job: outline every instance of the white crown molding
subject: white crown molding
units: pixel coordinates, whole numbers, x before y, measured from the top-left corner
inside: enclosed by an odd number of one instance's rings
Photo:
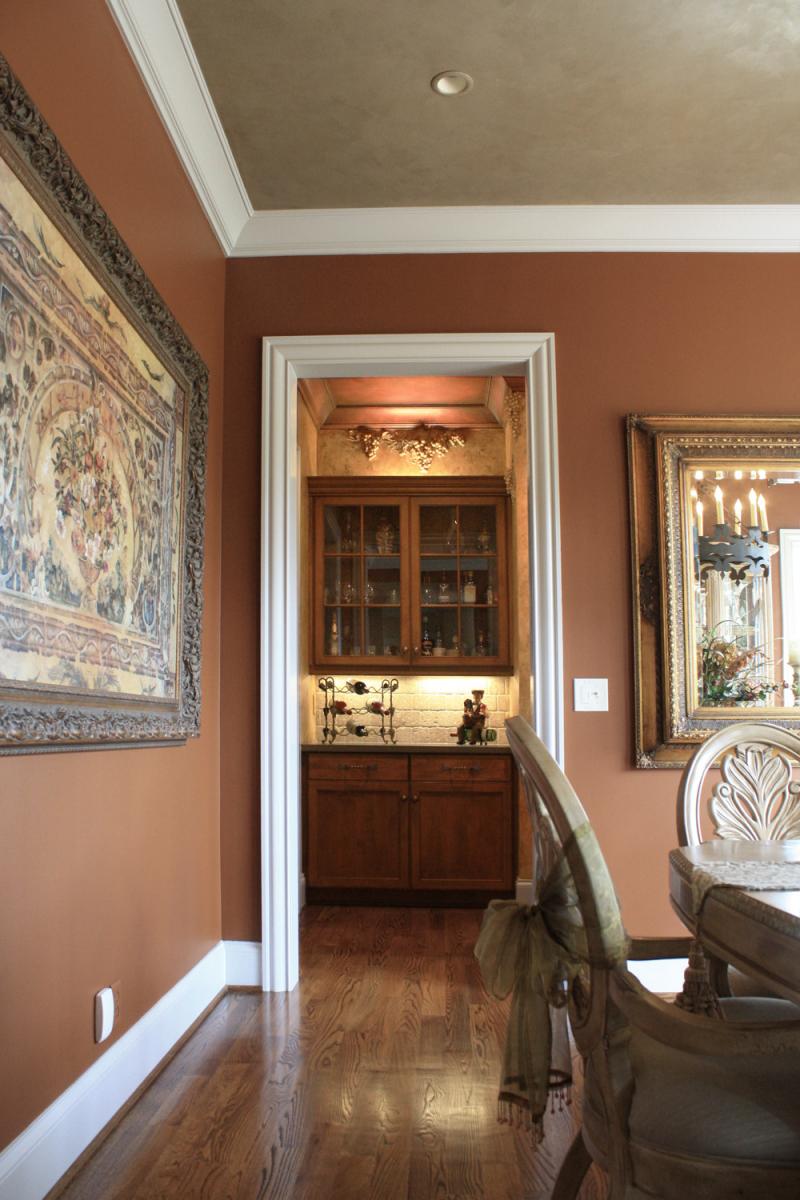
[[[253,212],[248,196],[175,0],[107,0],[108,5],[209,221],[226,255],[230,254],[243,228]]]
[[[530,206],[462,207],[256,211],[246,223],[232,252],[233,257],[354,254],[447,253],[636,252],[797,253],[800,249],[800,205],[651,205]]]
[[[800,251],[800,205],[590,205],[425,207],[281,210],[254,212],[175,0],[106,0],[224,253],[238,257],[353,254],[533,252],[656,252],[795,253]]]

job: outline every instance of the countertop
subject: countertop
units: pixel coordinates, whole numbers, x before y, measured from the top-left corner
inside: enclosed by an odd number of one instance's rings
[[[404,744],[383,743],[378,739],[364,739],[340,738],[333,744],[314,743],[301,745],[301,751],[306,752],[339,753],[372,753],[433,754],[438,755],[452,753],[473,754],[477,757],[488,755],[509,755],[511,751],[509,746],[492,743],[476,746],[460,745],[453,739],[446,743]]]

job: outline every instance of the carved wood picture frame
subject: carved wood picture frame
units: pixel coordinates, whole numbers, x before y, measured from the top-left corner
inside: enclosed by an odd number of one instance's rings
[[[200,733],[205,478],[209,379],[204,363],[6,62],[0,55],[0,486],[0,754],[177,743]]]
[[[734,722],[763,720],[789,728],[800,728],[800,708],[741,706],[699,707],[691,701],[695,687],[687,623],[691,606],[687,590],[687,539],[691,531],[681,494],[681,465],[691,461],[742,463],[742,467],[777,459],[800,468],[800,418],[766,416],[738,417],[720,416],[630,415],[627,420],[632,580],[632,616],[634,651],[635,766],[642,768],[681,768],[708,735]]]

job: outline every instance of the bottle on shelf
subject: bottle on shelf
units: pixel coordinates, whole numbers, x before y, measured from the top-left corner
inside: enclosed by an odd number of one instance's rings
[[[433,652],[433,643],[428,628],[428,620],[425,616],[423,623],[423,634],[421,646],[422,656],[432,656]]]
[[[430,575],[425,574],[423,578],[422,598],[424,603],[432,603],[434,598],[433,588]]]
[[[480,531],[477,536],[477,546],[480,551],[485,553],[489,551],[491,544],[491,536],[486,521],[484,521]]]
[[[485,633],[481,628],[477,634],[476,647],[475,652],[477,656],[486,656],[489,652]]]
[[[491,575],[490,574],[486,594],[486,604],[491,606],[495,604],[495,595],[493,583]]]
[[[358,737],[366,737],[368,732],[366,727],[362,724],[357,722],[351,718],[346,724],[347,732]]]
[[[450,600],[450,589],[445,572],[443,570],[438,589],[438,600],[440,604],[447,604]]]
[[[329,654],[339,656],[338,626],[337,619],[335,614],[333,614],[331,620],[329,635]]]
[[[373,714],[378,715],[383,715],[386,711],[384,704],[379,700],[374,700],[368,704],[368,711]]]
[[[462,599],[465,604],[476,604],[476,586],[474,578],[474,574],[471,570],[467,572],[466,579],[463,585],[463,592]]]
[[[358,695],[362,695],[367,693],[369,689],[367,684],[363,681],[359,680],[355,680],[351,681],[348,681],[348,689]]]

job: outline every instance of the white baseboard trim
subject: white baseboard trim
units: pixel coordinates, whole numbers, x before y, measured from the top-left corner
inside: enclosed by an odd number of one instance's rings
[[[657,959],[642,961],[629,961],[628,968],[644,986],[654,993],[676,993],[682,990],[684,972],[687,962],[683,959]]]
[[[221,941],[35,1120],[0,1154],[0,1200],[40,1200],[44,1197],[226,985],[226,949]]]
[[[518,904],[531,905],[533,901],[533,883],[532,879],[518,878],[515,885],[515,897]]]
[[[225,953],[226,973],[226,984],[230,987],[260,987],[262,982],[262,971],[261,942],[236,941],[226,940],[223,944]]]

